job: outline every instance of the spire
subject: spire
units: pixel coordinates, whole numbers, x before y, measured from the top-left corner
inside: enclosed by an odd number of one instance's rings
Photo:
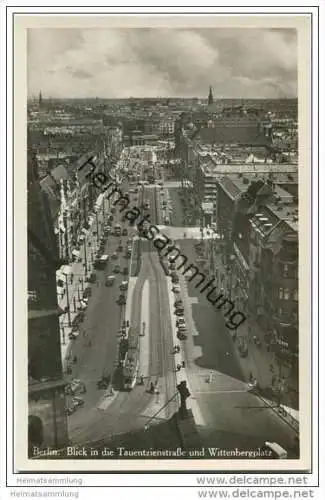
[[[208,101],[208,105],[209,105],[213,104],[214,100],[213,102],[213,97],[212,88],[210,85],[209,92]]]
[[[42,100],[43,102],[41,90],[39,93],[39,105],[41,108],[42,104]]]

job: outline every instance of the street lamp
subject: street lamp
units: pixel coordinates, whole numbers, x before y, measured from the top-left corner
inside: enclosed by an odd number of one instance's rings
[[[228,292],[229,300],[233,299],[232,298],[232,288],[233,282],[232,284],[233,272],[233,263],[235,259],[235,257],[232,253],[229,257],[229,259],[230,263],[228,264],[226,268],[229,276],[229,272],[230,274],[230,276],[228,280]]]
[[[71,314],[70,310],[69,295],[68,275],[67,273],[63,273],[65,277],[66,285],[67,303],[68,322],[69,328],[71,325]]]
[[[64,345],[66,344],[65,339],[65,329],[64,325],[61,325],[62,337],[62,344]]]
[[[88,272],[87,263],[87,257],[86,240],[86,236],[84,239],[84,262],[85,272],[86,276]]]

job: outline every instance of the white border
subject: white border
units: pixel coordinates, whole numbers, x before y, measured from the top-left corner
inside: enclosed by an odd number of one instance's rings
[[[317,403],[317,362],[318,352],[316,339],[317,331],[317,314],[318,310],[317,299],[318,292],[317,287],[317,272],[316,265],[318,256],[317,245],[317,198],[318,186],[317,171],[317,130],[318,126],[317,121],[317,87],[318,83],[316,58],[317,40],[317,28],[314,17],[314,32],[313,36],[314,44],[313,84],[314,110],[313,137],[314,163],[313,168],[314,172],[313,187],[314,198],[313,201],[314,211],[313,230],[314,234],[313,243],[313,255],[314,267],[313,271],[314,303],[313,311],[314,319],[314,335],[313,356],[314,362],[313,366],[314,396],[314,437],[313,464],[314,470],[313,474],[309,476],[309,484],[314,486],[317,482],[317,440]],[[151,485],[196,485],[194,473],[190,475],[180,474],[151,474],[131,475],[123,474],[122,476],[117,474],[105,475],[96,474],[88,475],[78,476],[83,478],[84,484],[95,485],[103,484],[118,485],[125,484],[142,485],[146,484]],[[1,138],[3,138],[4,131],[8,130],[7,144],[8,152],[8,178],[7,199],[8,211],[8,244],[7,248],[8,256],[8,271],[11,275],[12,263],[12,253],[11,230],[10,231],[11,219],[10,215],[12,206],[11,193],[12,182],[10,182],[11,177],[12,153],[11,121],[12,112],[11,108],[12,96],[12,77],[11,58],[12,50],[11,46],[12,34],[12,29],[11,22],[8,18],[8,35],[7,37],[8,49],[8,119],[7,124],[1,129]],[[95,14],[99,12],[129,12],[131,8],[125,7],[113,7],[109,9],[103,7],[99,8],[93,8],[77,7],[73,9],[69,8],[59,8],[60,12],[71,13],[80,12],[91,13]],[[11,320],[12,314],[12,282],[10,274],[8,277],[8,290],[3,289],[3,279],[1,290],[3,291],[1,299],[7,296],[8,304],[8,332],[12,332],[12,324]],[[321,159],[320,180],[324,180],[324,140],[325,134],[323,117],[321,116],[322,121],[321,128],[320,142],[321,150]],[[226,12],[230,7],[226,7],[217,9],[212,7],[205,8],[196,8],[188,7],[185,12],[195,12],[199,13],[212,12],[219,13]],[[317,11],[311,7],[286,7],[284,11],[293,13],[311,11],[317,16]],[[320,85],[321,103],[320,109],[325,109],[324,102],[324,69],[321,63]],[[8,402],[8,443],[11,444],[12,424],[11,406],[12,402],[9,397]],[[10,341],[8,344],[8,377],[8,393],[10,396],[11,378],[11,363],[12,355]],[[1,203],[5,205],[5,190],[4,167],[1,170]],[[258,6],[250,8],[241,7],[240,11],[244,11],[248,14],[253,11],[265,14],[266,10]],[[5,213],[4,206],[1,215],[1,223],[2,235],[5,235]],[[48,9],[42,6],[27,10],[31,13],[36,12],[48,12]],[[11,470],[12,456],[12,451],[9,445],[7,461],[8,469]],[[151,7],[138,8],[136,12],[147,12],[158,13]],[[181,490],[177,490],[177,496],[183,497],[189,497],[189,491]],[[281,7],[267,8],[267,13],[277,13],[281,12]],[[148,492],[151,499],[153,491],[149,490],[141,490],[141,498],[145,498]],[[5,254],[1,245],[1,269],[3,272]],[[5,165],[4,150],[4,139],[1,144],[2,165]],[[321,352],[325,352],[324,345],[324,337],[320,334],[320,342]],[[4,90],[4,86],[1,80],[1,93],[2,105],[5,101]],[[321,363],[320,380],[324,381],[324,363]],[[320,421],[324,423],[324,405],[320,405],[321,409]],[[4,365],[2,357],[1,369],[2,373],[1,382],[3,387],[4,375]],[[171,7],[159,8],[159,12],[171,12]],[[3,300],[1,300],[1,321],[3,322],[4,316]],[[15,477],[8,477],[9,484],[16,485]],[[22,12],[26,13],[26,7],[22,8],[14,8],[15,12]],[[3,38],[5,30],[3,24],[4,19],[2,15],[1,33]],[[322,392],[320,402],[324,402],[324,394],[323,396],[324,383],[322,382],[321,390]],[[100,490],[93,490],[98,498],[105,498],[100,494]],[[324,47],[324,36],[322,33],[320,39],[322,42],[319,47]],[[320,20],[320,26],[325,26],[323,14]],[[3,70],[0,74],[4,74],[4,56],[1,60]],[[324,264],[320,261],[320,271],[324,271]],[[324,442],[324,426],[321,426],[322,437]],[[34,474],[28,474],[28,477],[38,477]],[[324,214],[323,206],[321,206],[320,213]],[[6,352],[2,347],[1,352],[2,356]],[[51,8],[51,13],[58,10],[54,8]],[[1,428],[2,432],[4,428],[3,419]],[[3,348],[3,336],[1,336],[1,343]],[[134,496],[136,492],[132,489],[132,495]],[[3,44],[2,45],[2,55],[4,55]],[[91,492],[87,490],[87,498]],[[120,487],[119,494],[124,489]],[[321,204],[323,205],[323,200],[321,196]],[[155,491],[154,495],[160,496]],[[3,113],[1,123],[3,125]],[[323,286],[320,282],[322,292]],[[322,449],[320,455],[323,456]],[[9,342],[11,337],[9,333]],[[322,58],[324,60],[324,52]],[[4,327],[1,331],[5,331]]]

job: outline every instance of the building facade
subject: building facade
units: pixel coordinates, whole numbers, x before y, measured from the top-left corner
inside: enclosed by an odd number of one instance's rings
[[[29,151],[28,156],[28,395],[29,407],[28,430],[28,441],[29,455],[34,456],[36,448],[48,446],[57,448],[68,443],[67,424],[65,413],[65,382],[63,378],[60,344],[59,316],[61,312],[58,306],[56,290],[56,269],[60,266],[50,207],[47,196],[40,188],[36,157]]]

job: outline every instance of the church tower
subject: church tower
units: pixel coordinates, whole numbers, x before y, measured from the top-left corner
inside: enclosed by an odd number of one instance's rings
[[[213,96],[212,89],[211,85],[209,89],[208,101],[208,105],[212,105],[214,101]]]
[[[42,93],[40,91],[39,93],[39,107],[42,107],[43,101]]]

